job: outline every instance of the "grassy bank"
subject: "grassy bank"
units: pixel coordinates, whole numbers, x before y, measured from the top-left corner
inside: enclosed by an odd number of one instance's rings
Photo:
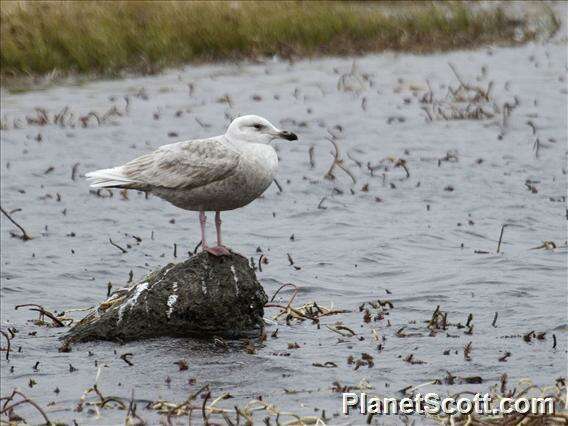
[[[424,53],[439,50],[476,47],[488,43],[509,44],[532,39],[536,34],[535,30],[529,30],[527,21],[510,19],[498,8],[486,11],[474,9],[463,3],[390,3],[242,2],[36,2],[14,2],[2,1],[0,58],[2,81],[29,76],[38,76],[54,73],[62,75],[81,73],[100,75],[116,75],[123,71],[149,73],[158,71],[164,67],[199,61],[244,59],[279,54],[285,57],[327,54],[355,54],[387,50],[408,51]]]

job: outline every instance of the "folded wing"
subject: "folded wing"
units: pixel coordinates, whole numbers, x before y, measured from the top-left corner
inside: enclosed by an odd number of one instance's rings
[[[238,152],[220,138],[210,138],[210,139],[186,141],[163,146],[153,152],[134,159],[122,166],[111,169],[100,170],[86,175],[93,183],[94,187],[115,187],[146,190],[150,190],[154,187],[158,187],[174,189],[192,189],[225,179],[233,174],[239,162],[240,156]]]

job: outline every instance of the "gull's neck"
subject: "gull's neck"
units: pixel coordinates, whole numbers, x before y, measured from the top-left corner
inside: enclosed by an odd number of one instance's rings
[[[247,142],[233,137],[230,134],[226,133],[225,134],[221,136],[222,140],[229,146],[238,152],[242,152],[248,144]]]

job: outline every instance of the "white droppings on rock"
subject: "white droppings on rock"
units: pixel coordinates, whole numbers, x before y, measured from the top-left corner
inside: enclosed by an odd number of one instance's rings
[[[167,302],[168,310],[166,313],[168,319],[170,318],[174,308],[175,303],[177,302],[178,296],[179,295],[175,294],[177,291],[177,282],[172,283],[172,293],[168,298]]]
[[[237,296],[239,293],[239,289],[238,284],[239,282],[234,265],[230,265],[232,266],[230,268],[233,274],[233,277],[235,285],[235,290]]]
[[[173,294],[168,297],[167,305],[168,305],[167,317],[168,319],[170,318],[172,313],[173,313],[174,306],[177,301],[179,295]]]
[[[207,287],[204,280],[201,281],[201,286],[203,294],[206,295],[207,293]]]
[[[126,308],[131,309],[137,301],[140,295],[147,289],[149,284],[148,282],[137,284],[135,292],[129,299],[120,306],[118,314],[118,322],[121,322]]]
[[[233,274],[233,276],[235,283],[238,283],[238,278],[236,274],[236,271],[234,265],[230,265],[232,266],[230,268]]]
[[[169,272],[173,269],[175,265],[174,265],[167,269],[166,269],[161,279],[155,282],[153,285],[156,285],[163,281],[166,277]]]

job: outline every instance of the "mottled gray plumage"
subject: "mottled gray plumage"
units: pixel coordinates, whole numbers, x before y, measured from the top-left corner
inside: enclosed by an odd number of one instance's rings
[[[154,187],[163,187],[173,189],[191,190],[226,178],[233,172],[239,163],[240,153],[221,138],[202,139],[166,145],[149,154],[144,155],[127,163],[122,167],[125,177],[137,182],[143,182],[139,189],[150,190]]]
[[[115,188],[132,189],[150,192],[180,208],[200,212],[200,218],[203,248],[214,254],[228,254],[228,250],[221,245],[220,211],[230,210],[245,206],[260,196],[272,184],[278,165],[278,158],[276,152],[269,144],[273,139],[297,140],[297,135],[280,130],[263,118],[251,114],[233,120],[224,135],[205,139],[185,141],[162,146],[153,152],[137,158],[121,166],[87,173],[86,177],[91,181],[91,186],[97,188]],[[217,247],[209,249],[205,241],[205,211],[216,211]]]
[[[233,121],[226,134],[206,139],[185,141],[162,146],[153,152],[137,158],[121,166],[91,172],[86,175],[93,187],[122,188],[149,191],[183,209],[198,211],[218,211],[229,210],[244,206],[260,196],[273,181],[278,165],[277,155],[273,148],[267,144],[270,140],[288,134],[277,129],[266,120],[255,116],[244,116]],[[254,128],[255,125],[262,125],[261,129]]]

